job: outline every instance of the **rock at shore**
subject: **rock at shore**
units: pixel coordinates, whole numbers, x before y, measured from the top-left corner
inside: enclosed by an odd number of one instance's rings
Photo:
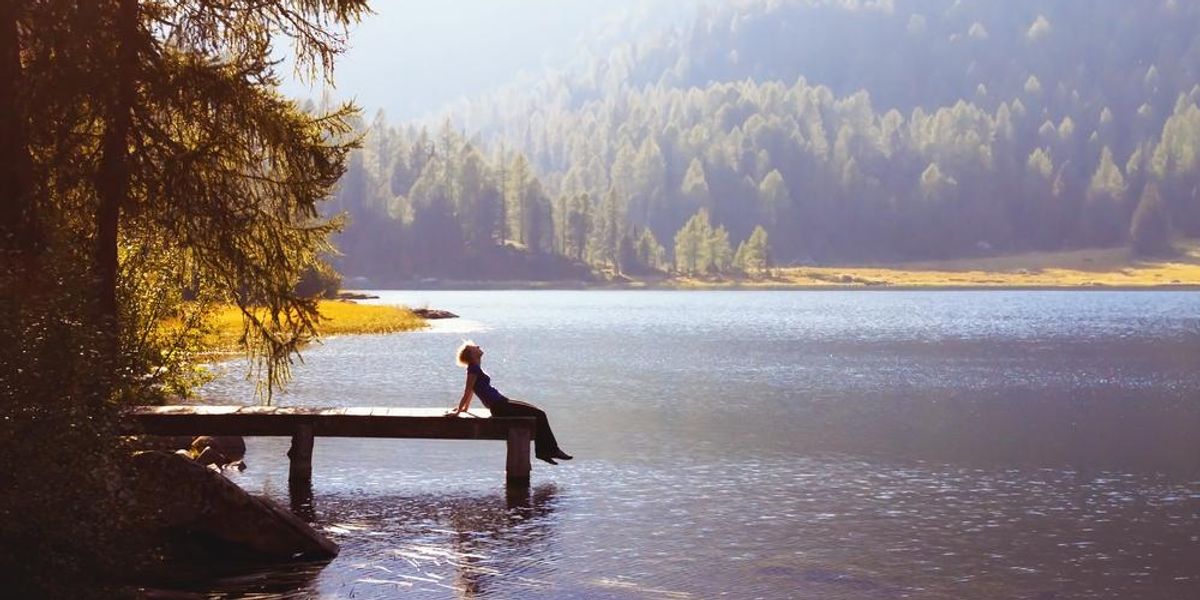
[[[204,536],[245,550],[264,559],[331,558],[338,554],[338,546],[291,513],[268,499],[253,496],[223,476],[181,455],[155,451],[136,453],[132,459],[132,487],[135,500],[145,514],[149,514],[154,526],[164,530]]]
[[[413,313],[422,318],[431,320],[436,319],[441,319],[458,318],[458,315],[446,310],[425,308],[417,308],[412,310]]]
[[[379,296],[370,294],[353,292],[338,292],[336,295],[336,299],[341,300],[355,300],[378,299]]]

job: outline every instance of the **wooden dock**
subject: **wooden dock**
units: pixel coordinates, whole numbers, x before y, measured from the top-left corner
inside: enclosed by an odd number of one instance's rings
[[[284,436],[291,437],[289,480],[294,484],[311,481],[314,437],[415,438],[444,439],[502,440],[507,441],[506,480],[511,485],[528,486],[531,472],[529,446],[535,426],[534,417],[493,418],[487,409],[470,410],[471,416],[447,417],[445,408],[403,408],[381,407],[329,408],[246,406],[177,406],[134,406],[126,412],[132,419],[133,432],[160,435],[189,435]]]

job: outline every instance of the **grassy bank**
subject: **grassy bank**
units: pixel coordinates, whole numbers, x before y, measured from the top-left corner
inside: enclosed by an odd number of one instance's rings
[[[416,330],[426,327],[426,322],[406,308],[386,305],[369,305],[343,301],[323,301],[319,305],[320,314],[324,317],[318,325],[319,334],[323,337],[350,334],[382,334]],[[241,312],[235,307],[229,306],[217,310],[208,321],[211,331],[206,338],[205,345],[215,350],[234,352],[239,351],[238,344],[243,325]]]
[[[1127,249],[1093,249],[1059,252],[1040,252],[981,258],[904,263],[888,265],[800,266],[775,269],[772,277],[759,279],[712,281],[687,278],[674,278],[646,284],[654,286],[690,288],[717,287],[763,287],[832,288],[836,287],[963,288],[1092,288],[1099,287],[1148,288],[1169,286],[1186,287],[1200,286],[1200,239],[1177,244],[1180,251],[1176,256],[1160,258],[1137,258]]]

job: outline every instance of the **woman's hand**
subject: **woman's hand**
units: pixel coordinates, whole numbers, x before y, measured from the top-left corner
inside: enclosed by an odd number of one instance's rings
[[[453,411],[446,413],[445,417],[457,416],[459,413],[467,411],[470,407],[476,375],[473,373],[468,372],[463,393],[459,403]]]

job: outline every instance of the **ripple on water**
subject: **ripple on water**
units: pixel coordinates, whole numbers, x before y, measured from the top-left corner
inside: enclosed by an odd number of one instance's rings
[[[1110,473],[1088,475],[1068,470],[991,470],[916,464],[891,464],[833,455],[795,459],[771,455],[753,460],[635,466],[589,461],[554,471],[554,484],[538,484],[528,493],[491,492],[489,485],[475,481],[459,491],[410,494],[382,489],[316,494],[314,520],[342,546],[342,555],[302,584],[307,593],[329,598],[444,597],[646,598],[777,597],[786,589],[796,597],[884,598],[1000,596],[1120,597],[1137,588],[1140,597],[1169,598],[1198,585],[1190,558],[1200,548],[1190,528],[1200,483],[1180,484],[1161,477]],[[270,590],[297,582],[287,569],[226,579],[204,589],[296,596]]]
[[[1200,493],[1197,471],[1200,303],[1195,294],[843,294],[423,292],[380,299],[447,309],[472,319],[414,335],[338,338],[309,351],[283,404],[424,406],[452,404],[461,392],[462,375],[451,355],[461,337],[472,337],[489,349],[487,368],[503,391],[546,407],[575,462],[555,469],[536,464],[532,493],[513,498],[500,489],[504,444],[479,442],[317,440],[311,518],[342,545],[342,555],[326,566],[258,570],[204,580],[191,588],[227,597],[438,598],[469,596],[488,598],[1176,598],[1200,596],[1194,560],[1200,549],[1194,526]],[[235,476],[245,488],[287,501],[285,439],[250,440],[250,471]],[[207,389],[210,400],[251,397],[238,367]]]

